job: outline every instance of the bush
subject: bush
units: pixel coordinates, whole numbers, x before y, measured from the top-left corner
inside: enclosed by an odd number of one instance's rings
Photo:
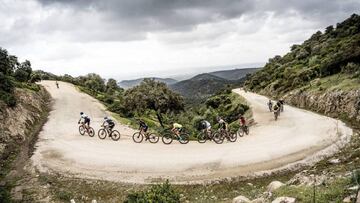
[[[173,189],[168,180],[165,183],[151,186],[150,190],[145,191],[130,193],[125,201],[125,203],[171,203],[176,203],[180,202],[180,196],[178,192]]]

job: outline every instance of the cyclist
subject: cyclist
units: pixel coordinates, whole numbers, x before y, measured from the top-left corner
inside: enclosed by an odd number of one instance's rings
[[[107,127],[109,131],[112,132],[112,130],[115,126],[115,125],[114,121],[106,116],[105,118],[104,116],[104,120],[103,125],[106,129]],[[111,134],[110,135],[111,137]]]
[[[277,104],[275,104],[273,108],[274,115],[275,114],[277,114],[277,116],[280,116],[280,106]]]
[[[248,126],[246,125],[246,121],[245,117],[241,114],[240,113],[239,119],[240,129],[241,127],[243,131],[247,134],[248,134]]]
[[[178,136],[179,136],[182,130],[183,126],[180,124],[174,122],[173,125],[173,127],[171,131],[177,135]]]
[[[56,85],[58,89],[59,87],[59,85],[57,81],[56,80]]]
[[[279,102],[281,104],[280,109],[281,107],[281,112],[285,111],[284,110],[284,100],[282,99],[280,99]]]
[[[203,130],[206,130],[207,134],[210,134],[211,132],[211,126],[210,122],[206,121],[208,120],[203,120],[202,122]]]
[[[220,126],[220,130],[224,130],[227,131],[228,127],[226,122],[220,117],[218,115],[217,119],[217,123],[218,122]]]
[[[148,129],[148,125],[142,120],[139,120],[139,126],[140,124],[139,128],[141,131],[141,133],[145,133],[146,134]]]
[[[269,102],[267,104],[270,112],[272,112],[272,110],[273,104],[271,100],[269,100]]]
[[[90,121],[91,121],[90,117],[85,114],[86,113],[80,112],[80,118],[78,122],[79,125],[82,120],[83,122],[88,129],[90,126]]]
[[[241,114],[240,113],[239,120],[240,126],[244,128],[245,126],[246,128],[246,122],[245,117]]]

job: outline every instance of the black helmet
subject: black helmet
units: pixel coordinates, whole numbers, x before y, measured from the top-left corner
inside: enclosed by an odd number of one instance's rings
[[[83,115],[85,113],[81,112],[80,111],[80,115]]]

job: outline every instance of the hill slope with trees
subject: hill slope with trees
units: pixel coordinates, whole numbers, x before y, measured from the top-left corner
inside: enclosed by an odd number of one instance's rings
[[[320,30],[314,34],[300,45],[293,45],[290,52],[282,56],[276,56],[270,59],[264,68],[252,75],[245,83],[247,89],[275,98],[283,97],[287,102],[299,107],[306,108],[329,115],[333,117],[339,117],[351,121],[360,121],[359,105],[360,103],[360,15],[354,14],[344,21],[335,26],[328,26],[323,34]]]

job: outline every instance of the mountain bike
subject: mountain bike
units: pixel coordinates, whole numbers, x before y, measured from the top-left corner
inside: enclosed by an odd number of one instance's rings
[[[134,133],[132,138],[135,143],[141,143],[143,140],[145,136],[145,141],[149,140],[150,143],[157,143],[159,141],[159,137],[157,136],[153,133],[143,132],[143,130],[139,130],[141,131]]]
[[[172,131],[171,130],[167,130],[169,131],[165,133],[162,137],[162,142],[165,144],[170,144],[174,141],[172,140],[177,140],[182,144],[187,144],[189,141],[189,134],[188,134],[184,132],[180,132],[180,134],[178,135]]]
[[[91,127],[84,124],[84,122],[82,122],[79,126],[79,132],[82,136],[83,135],[86,133],[91,137],[94,137],[95,133],[94,129]]]
[[[218,144],[222,144],[225,138],[231,142],[235,142],[237,139],[237,134],[235,133],[231,133],[230,131],[222,129],[220,129],[220,130],[214,133],[213,138],[214,142]]]
[[[274,115],[275,121],[278,119],[280,112],[281,111],[277,110],[275,112],[274,110]]]
[[[99,129],[98,133],[98,137],[101,139],[105,139],[107,136],[108,134],[109,136],[113,141],[117,141],[119,140],[121,136],[119,132],[116,130],[110,130],[110,128],[106,126],[102,125],[100,126],[103,128]]]
[[[240,126],[236,133],[238,135],[240,136],[238,137],[242,137],[246,134],[247,136],[249,133],[249,127],[246,125],[242,126]]]
[[[197,139],[199,143],[204,143],[208,140],[212,140],[213,138],[213,133],[210,129],[209,131],[206,129],[204,129],[198,134]]]

